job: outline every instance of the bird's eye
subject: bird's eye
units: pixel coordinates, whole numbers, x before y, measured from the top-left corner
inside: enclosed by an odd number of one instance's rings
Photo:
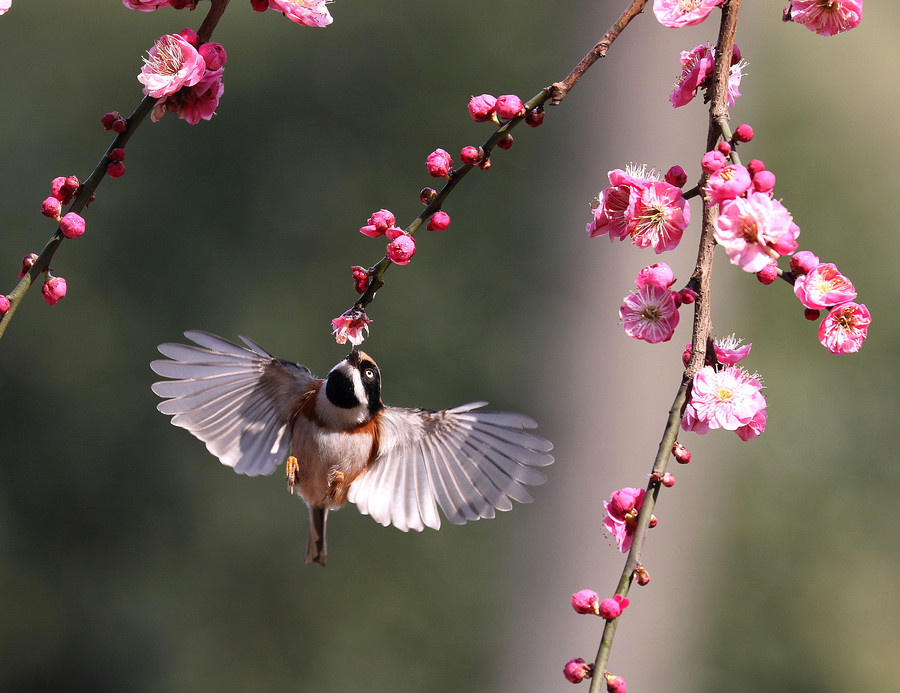
[[[375,375],[374,369],[368,368],[363,371],[365,377],[370,380],[374,379]]]

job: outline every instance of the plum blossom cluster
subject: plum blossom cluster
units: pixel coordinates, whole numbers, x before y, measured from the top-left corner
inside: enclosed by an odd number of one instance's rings
[[[167,112],[173,112],[190,124],[197,124],[201,119],[210,120],[214,114],[224,90],[222,78],[227,55],[221,44],[214,42],[199,44],[199,38],[192,29],[186,28],[179,34],[170,34],[162,36],[149,51],[137,80],[144,84],[143,93],[158,100],[151,113],[151,119],[156,122]]]
[[[632,244],[642,248],[652,247],[657,254],[676,248],[690,222],[690,208],[681,190],[686,181],[684,170],[679,166],[672,167],[661,182],[653,168],[648,171],[645,165],[630,164],[625,170],[615,169],[608,173],[610,186],[604,189],[592,204],[593,218],[586,226],[586,231],[591,238],[607,234],[610,239],[631,240]]]
[[[572,607],[578,614],[593,614],[601,617],[606,620],[614,620],[619,617],[629,603],[629,599],[619,594],[615,594],[612,598],[600,599],[599,595],[593,590],[585,589],[573,594],[571,598]]]
[[[416,251],[416,247],[414,239],[402,229],[395,226],[395,215],[388,210],[382,208],[369,217],[367,225],[360,228],[360,233],[374,238],[386,236],[389,242],[386,249],[386,255],[394,264],[405,265],[409,263]],[[357,283],[357,289],[361,286]]]
[[[742,440],[749,441],[764,432],[767,418],[766,400],[762,393],[763,385],[759,375],[750,373],[736,364],[749,354],[752,344],[742,344],[743,340],[731,336],[714,341],[713,354],[707,354],[707,363],[694,375],[690,397],[685,407],[681,425],[682,429],[703,435],[714,429],[719,428],[735,432]],[[690,357],[692,345],[688,344],[682,360],[686,364]]]
[[[783,15],[784,21],[794,21],[819,35],[830,36],[855,28],[861,22],[862,14],[863,0],[792,0],[785,9]]]
[[[682,71],[669,95],[670,101],[675,108],[684,106],[691,102],[700,90],[706,92],[712,83],[715,59],[715,48],[708,45],[702,44],[689,51],[682,51],[680,58]],[[735,44],[732,53],[731,64],[727,88],[727,99],[729,107],[733,106],[741,94],[739,90],[746,62],[742,61],[740,51]],[[708,102],[708,95],[703,99]]]

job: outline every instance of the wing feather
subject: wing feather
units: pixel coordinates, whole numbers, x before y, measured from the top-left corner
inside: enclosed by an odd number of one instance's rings
[[[151,368],[158,374],[171,379],[154,383],[151,389],[165,400],[158,405],[160,412],[172,416],[172,424],[186,429],[206,444],[208,450],[236,472],[249,475],[270,474],[290,453],[290,418],[301,396],[315,385],[316,379],[306,367],[275,358],[255,342],[243,337],[244,347],[207,332],[189,331],[184,335],[196,345],[169,343],[161,344],[158,351],[169,358],[151,362]]]

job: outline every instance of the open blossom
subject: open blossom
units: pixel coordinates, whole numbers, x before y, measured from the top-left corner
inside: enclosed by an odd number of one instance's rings
[[[607,516],[603,522],[604,527],[616,540],[619,550],[624,553],[628,552],[632,545],[634,532],[636,528],[637,517],[644,500],[646,493],[645,489],[627,487],[612,493],[609,501],[603,501]]]
[[[721,428],[734,431],[751,423],[758,412],[768,406],[761,392],[763,386],[759,379],[752,376],[740,367],[731,365],[720,369],[710,366],[704,366],[694,376],[690,399],[685,409],[685,415],[682,421],[682,428],[703,434],[712,429]]]
[[[674,28],[695,25],[703,22],[715,7],[722,4],[723,0],[654,0],[653,10],[659,22],[667,27]]]
[[[283,13],[285,17],[296,23],[310,27],[324,27],[329,25],[333,22],[333,18],[330,14],[326,6],[331,0],[269,0],[269,8]]]
[[[356,347],[365,340],[364,332],[369,332],[368,324],[372,321],[363,311],[351,309],[331,321],[333,333],[338,344],[343,344],[348,341]]]
[[[9,10],[11,6],[12,0],[0,0],[0,15],[4,14]]]
[[[619,316],[624,325],[626,333],[631,337],[653,343],[664,342],[670,340],[680,319],[673,292],[666,287],[656,284],[645,284],[636,292],[625,297],[623,305],[619,308]]]
[[[842,304],[855,299],[857,294],[853,285],[848,278],[841,274],[835,265],[831,263],[821,263],[807,273],[796,278],[794,286],[794,292],[806,308],[817,309],[824,309]]]
[[[195,47],[181,36],[169,34],[161,37],[150,50],[137,79],[144,85],[144,93],[155,98],[162,98],[178,92],[182,87],[195,85],[200,81],[206,70],[206,63]]]
[[[675,108],[680,107],[689,103],[697,94],[700,89],[708,87],[713,74],[715,55],[715,49],[705,44],[700,45],[689,51],[682,51],[680,59],[682,66],[682,72],[675,85],[669,95],[670,101]],[[739,89],[743,74],[743,69],[747,64],[740,59],[740,53],[735,45],[730,69],[727,90],[727,101],[729,107],[733,106],[737,98],[741,95]]]
[[[170,0],[123,0],[124,6],[130,9],[142,11],[146,12],[153,11],[157,9],[170,6]]]
[[[643,189],[635,207],[634,222],[631,232],[632,243],[640,247],[652,247],[657,254],[673,249],[679,244],[683,233],[690,221],[690,208],[680,188],[665,182],[653,182]]]
[[[743,340],[732,334],[722,338],[718,338],[714,340],[714,350],[717,361],[721,364],[732,365],[740,361],[748,355],[752,347],[752,343],[742,344]]]
[[[196,124],[201,120],[210,120],[215,113],[224,90],[222,79],[224,68],[220,67],[216,70],[207,70],[199,81],[192,86],[183,88],[174,94],[161,99],[155,104],[151,114],[151,121],[156,122],[168,112],[177,113],[180,118],[192,125]]]
[[[745,442],[755,438],[762,434],[765,429],[767,418],[767,411],[763,409],[757,412],[748,424],[735,429],[735,433]]]
[[[866,338],[871,319],[870,313],[865,305],[850,301],[831,309],[820,325],[818,333],[819,340],[831,353],[840,354],[857,352]]]
[[[791,0],[789,14],[786,18],[798,22],[819,35],[830,36],[856,27],[860,23],[862,14],[863,0]]]
[[[797,247],[796,239],[800,232],[787,209],[778,201],[764,193],[752,192],[745,198],[738,198],[725,202],[721,207],[721,212],[715,223],[715,237],[718,243],[723,246],[731,262],[745,271],[753,273],[759,272],[774,259],[793,252]]]
[[[749,173],[743,165],[727,165],[717,170],[710,175],[704,190],[705,196],[710,206],[734,199],[743,195],[751,186],[752,181]]]

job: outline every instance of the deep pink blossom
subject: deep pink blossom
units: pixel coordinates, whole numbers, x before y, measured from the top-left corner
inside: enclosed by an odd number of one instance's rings
[[[60,220],[59,227],[62,234],[65,238],[72,239],[79,237],[85,233],[85,220],[78,214],[73,212],[69,212]]]
[[[333,333],[338,344],[344,344],[348,341],[356,347],[365,340],[364,332],[369,332],[368,323],[373,322],[363,311],[351,309],[331,321]]]
[[[667,182],[679,188],[683,188],[687,181],[688,176],[684,169],[679,165],[675,164],[666,173],[664,179]]]
[[[639,247],[652,247],[657,254],[677,247],[684,231],[690,223],[690,208],[680,188],[665,182],[655,182],[646,186],[642,191],[635,207],[634,222],[631,232],[632,243]]]
[[[676,108],[688,104],[697,94],[700,89],[707,88],[710,84],[714,68],[715,52],[714,48],[706,45],[700,45],[689,51],[682,51],[680,59],[682,66],[682,72],[669,96],[671,104]],[[736,98],[741,95],[739,89],[743,74],[743,69],[746,65],[740,58],[740,53],[736,46],[730,69],[727,90],[727,99],[729,107],[734,105]]]
[[[748,124],[741,124],[734,130],[733,137],[734,141],[746,143],[752,140],[754,135],[752,127]]]
[[[170,6],[170,0],[123,0],[124,6],[130,9],[147,12]]]
[[[764,433],[767,420],[767,411],[761,408],[754,416],[749,423],[736,429],[735,433],[745,442],[753,439]]]
[[[850,301],[832,309],[820,324],[818,334],[819,340],[831,353],[840,354],[857,352],[867,337],[868,328],[871,322],[871,316],[866,306]]]
[[[798,251],[791,257],[790,264],[791,271],[797,276],[807,274],[820,264],[820,259],[810,251]]]
[[[429,230],[443,231],[450,225],[450,217],[445,211],[438,211],[433,214],[426,227]]]
[[[619,316],[626,332],[631,337],[646,341],[651,344],[668,341],[672,336],[679,320],[679,314],[673,294],[668,288],[655,284],[645,284],[636,292],[626,296],[619,310]]]
[[[638,514],[643,503],[646,493],[645,489],[627,487],[612,493],[609,500],[603,502],[607,515],[603,522],[604,527],[616,540],[619,550],[623,553],[628,552],[632,544]]]
[[[606,681],[607,693],[626,693],[626,682],[624,677],[612,675],[607,672],[605,675]]]
[[[207,70],[215,71],[224,66],[227,61],[227,54],[224,48],[220,43],[214,42],[207,42],[198,47],[198,51],[203,58],[206,65]]]
[[[806,308],[817,309],[824,309],[854,300],[858,294],[848,278],[841,274],[835,265],[831,263],[821,263],[807,273],[796,278],[794,286],[795,294]]]
[[[750,188],[752,180],[749,173],[743,165],[728,165],[717,170],[709,176],[704,192],[709,206],[731,200],[741,196]]]
[[[776,182],[775,174],[768,170],[758,171],[752,178],[752,189],[755,191],[769,193],[773,190]]]
[[[496,98],[495,111],[499,119],[508,120],[524,115],[525,111],[524,106],[520,98],[515,95],[502,95]]]
[[[575,593],[571,597],[571,603],[575,611],[580,614],[592,614],[597,615],[600,601],[599,595],[594,590],[585,589]]]
[[[51,196],[42,201],[41,213],[45,216],[54,219],[58,219],[60,216],[62,207],[62,203],[56,198]]]
[[[583,679],[592,677],[593,665],[586,662],[581,658],[575,658],[567,662],[564,668],[564,675],[567,680],[572,683],[580,683]]]
[[[631,186],[624,184],[607,188],[602,191],[598,201],[593,210],[593,218],[586,226],[586,230],[591,238],[602,235],[608,234],[611,241],[616,238],[622,239],[628,234],[632,226],[635,208],[639,195],[639,191]]]
[[[635,283],[638,288],[651,284],[666,287],[671,286],[675,281],[674,273],[670,266],[664,262],[660,262],[643,268],[639,273]]]
[[[704,434],[709,429],[722,428],[733,431],[750,423],[761,409],[766,408],[766,401],[761,392],[762,384],[758,378],[752,376],[740,367],[731,365],[718,369],[712,366],[704,366],[694,376],[690,399],[685,409],[685,416],[688,420],[688,426],[683,419],[682,428]]]
[[[367,225],[360,228],[360,233],[375,238],[379,237],[385,234],[386,230],[395,224],[395,217],[393,213],[386,209],[380,209],[371,215],[367,221]]]
[[[269,8],[283,13],[285,17],[296,23],[310,27],[324,27],[329,25],[333,22],[333,18],[330,14],[327,5],[331,0],[269,0]]]
[[[387,245],[386,254],[388,258],[395,264],[400,265],[407,265],[416,252],[415,240],[411,237],[403,232]]]
[[[856,27],[860,23],[863,5],[863,0],[792,0],[790,4],[790,12],[789,19],[799,23],[818,34],[824,36],[830,36]]]
[[[8,296],[4,295],[0,295],[0,316],[5,315],[9,310],[11,306]]]
[[[201,119],[210,120],[214,114],[224,90],[222,79],[224,68],[220,67],[216,70],[207,70],[199,81],[192,86],[183,88],[174,94],[159,100],[151,113],[151,120],[155,122],[162,118],[167,111],[177,113],[180,118],[192,125],[197,124]]]
[[[792,253],[797,247],[796,239],[800,232],[787,209],[778,201],[763,193],[752,192],[745,198],[738,198],[722,203],[720,214],[715,223],[715,237],[718,243],[723,246],[731,262],[745,271],[754,273],[758,272],[780,256]]]
[[[49,276],[44,283],[41,290],[44,300],[51,306],[55,305],[58,301],[66,295],[67,289],[67,284],[65,279],[61,277]]]
[[[613,596],[615,597],[603,599],[598,606],[597,614],[606,620],[613,620],[619,617],[624,610],[629,604],[629,599],[618,594]]]
[[[163,98],[177,92],[183,87],[196,85],[203,76],[206,69],[206,63],[195,47],[179,35],[168,34],[161,37],[150,50],[138,77],[139,82],[145,85],[143,90],[145,94],[155,98]]]
[[[695,25],[703,22],[715,7],[722,4],[723,0],[654,0],[653,10],[659,22],[667,27],[674,28]]]
[[[489,94],[480,94],[482,95],[472,97],[468,104],[468,110],[472,118],[477,122],[485,122],[491,120],[495,112],[497,99],[493,96]]]
[[[701,160],[701,168],[708,174],[712,174],[727,166],[727,160],[724,154],[718,150],[712,150],[705,153]]]
[[[426,167],[430,175],[434,177],[441,177],[448,178],[449,174],[452,169],[453,161],[449,153],[445,150],[438,148],[429,154],[426,158]]]

